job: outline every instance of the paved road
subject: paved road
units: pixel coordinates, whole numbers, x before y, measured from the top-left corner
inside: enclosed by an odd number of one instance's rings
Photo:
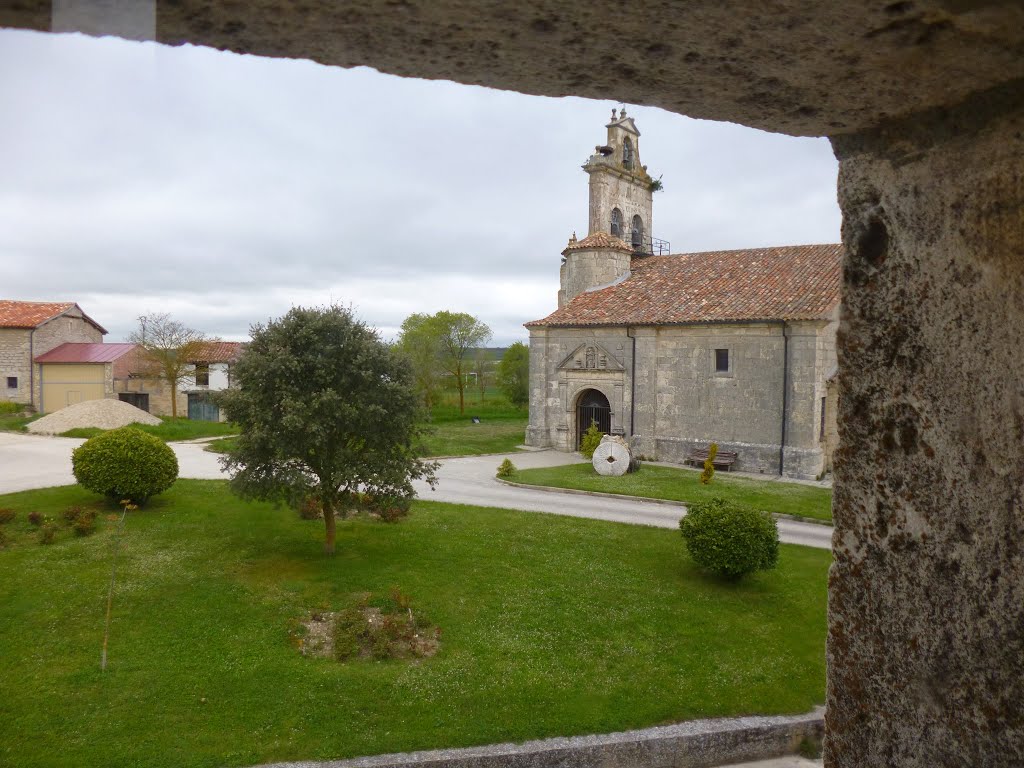
[[[517,509],[669,528],[675,528],[685,509],[680,505],[518,488],[499,483],[493,478],[497,467],[505,456],[492,456],[445,459],[438,474],[439,484],[432,492],[424,482],[416,485],[418,497],[428,500]],[[83,440],[77,439],[39,436],[0,432],[0,493],[75,483],[71,470],[70,453]],[[201,444],[177,443],[172,446],[178,458],[181,477],[200,479],[218,479],[224,477],[215,454],[204,451]],[[832,528],[826,526],[781,520],[779,527],[781,541],[826,549],[831,547]],[[507,456],[520,468],[554,466],[583,461],[578,455],[549,451],[514,453]]]

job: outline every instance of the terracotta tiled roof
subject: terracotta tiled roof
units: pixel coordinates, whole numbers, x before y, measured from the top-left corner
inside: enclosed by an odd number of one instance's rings
[[[563,253],[579,250],[602,248],[612,248],[629,252],[633,250],[627,243],[622,240],[607,233],[600,231],[589,235],[582,240],[576,241],[574,235],[567,246]]]
[[[0,327],[7,328],[19,328],[32,329],[72,308],[76,305],[71,302],[30,302],[6,300],[0,300]]]
[[[235,362],[243,351],[244,345],[239,342],[210,341],[204,343],[201,351],[195,356],[192,362],[212,363],[229,362]]]
[[[652,325],[740,321],[822,319],[829,317],[839,301],[842,248],[840,244],[794,246],[633,258],[630,276],[616,285],[582,294],[546,318],[528,323],[527,327],[563,326]]]
[[[130,343],[65,343],[35,358],[35,363],[101,363],[112,362],[135,349],[137,345]]]

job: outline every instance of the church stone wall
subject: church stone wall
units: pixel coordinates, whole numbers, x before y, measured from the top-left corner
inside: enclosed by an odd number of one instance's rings
[[[576,402],[581,392],[591,387],[607,395],[612,412],[612,430],[632,438],[638,453],[651,459],[681,463],[692,450],[716,441],[721,449],[738,452],[737,471],[778,474],[782,433],[784,353],[788,346],[789,364],[786,373],[786,441],[784,472],[787,476],[814,478],[824,470],[824,446],[820,432],[820,399],[826,395],[826,376],[835,353],[835,323],[811,322],[786,325],[788,344],[781,323],[730,324],[598,329],[569,328],[533,329],[531,333],[531,401],[526,444],[576,450]],[[578,369],[560,364],[583,343],[605,350],[615,362],[606,370]],[[728,372],[715,371],[715,349],[728,349],[730,364]]]

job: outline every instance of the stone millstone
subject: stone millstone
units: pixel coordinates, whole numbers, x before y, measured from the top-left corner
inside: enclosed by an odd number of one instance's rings
[[[610,439],[607,435],[594,452],[592,462],[595,469],[600,475],[611,476],[622,476],[628,472],[631,460],[631,454],[628,448],[620,440]]]

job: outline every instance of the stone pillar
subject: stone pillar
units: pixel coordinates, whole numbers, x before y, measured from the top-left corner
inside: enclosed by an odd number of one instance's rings
[[[839,186],[844,219],[844,309],[839,332],[840,444],[835,461],[835,560],[830,576],[825,765],[832,768],[982,766],[997,768],[1024,765],[1024,182],[1024,100],[1018,87],[976,98],[968,105],[928,114],[859,136],[832,139],[841,164]]]
[[[548,386],[549,367],[547,346],[548,332],[546,328],[530,328],[529,372],[529,418],[525,438],[525,444],[532,447],[547,447],[551,445],[551,439],[548,418],[549,407]]]

